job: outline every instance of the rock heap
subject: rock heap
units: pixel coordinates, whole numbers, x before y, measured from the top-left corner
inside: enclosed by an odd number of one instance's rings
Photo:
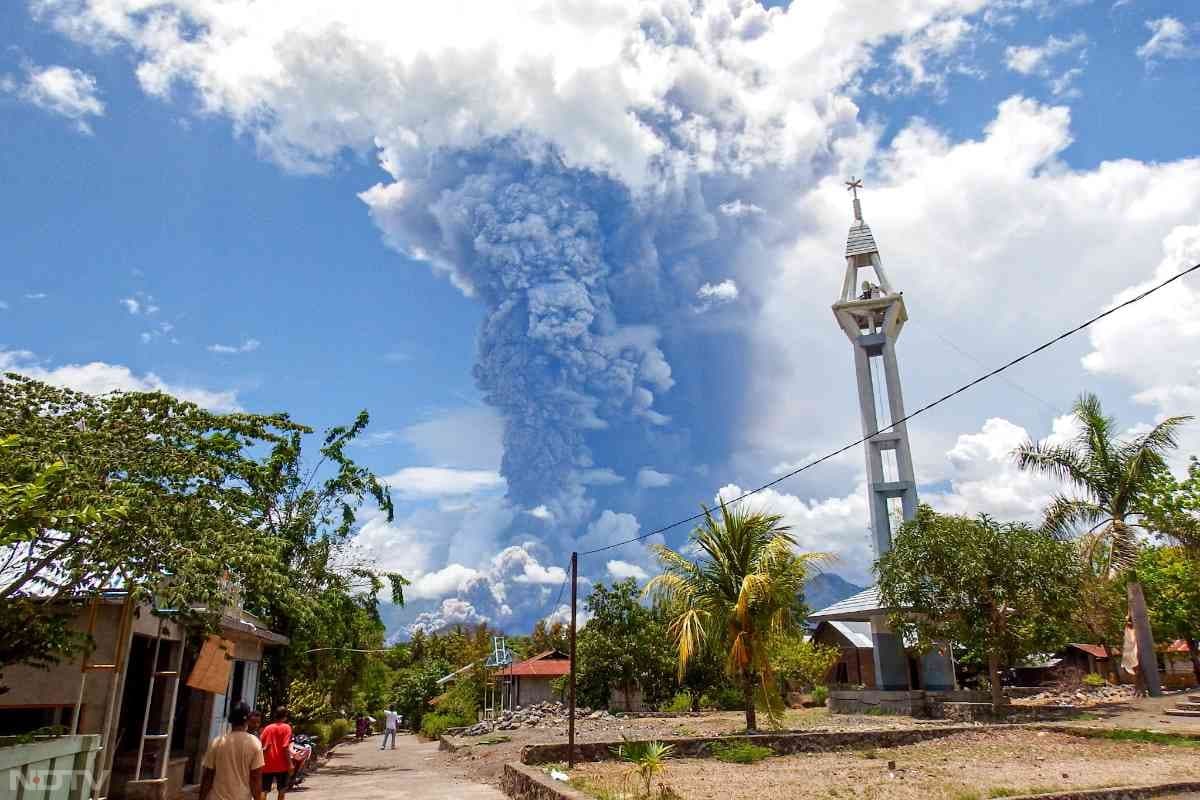
[[[563,703],[555,701],[534,704],[504,711],[495,721],[482,721],[461,732],[461,736],[479,736],[498,731],[506,731],[524,728],[565,728],[568,721],[568,709]],[[586,707],[578,707],[576,711],[576,720],[610,720],[614,717],[605,710],[594,711]]]

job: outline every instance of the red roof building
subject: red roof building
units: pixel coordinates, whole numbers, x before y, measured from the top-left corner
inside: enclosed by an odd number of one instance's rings
[[[528,705],[549,700],[560,699],[551,686],[553,681],[569,674],[570,668],[570,657],[558,650],[549,650],[512,665],[499,671],[499,677],[512,679],[513,688],[513,705]]]

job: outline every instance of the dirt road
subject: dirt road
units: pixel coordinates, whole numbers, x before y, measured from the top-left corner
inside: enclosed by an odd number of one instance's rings
[[[420,798],[424,800],[504,800],[505,796],[497,788],[472,781],[437,756],[437,743],[420,742],[414,735],[400,735],[395,750],[379,751],[379,736],[372,737],[361,743],[340,744],[334,751],[326,764],[308,778],[302,786],[287,795],[295,800],[404,800]]]

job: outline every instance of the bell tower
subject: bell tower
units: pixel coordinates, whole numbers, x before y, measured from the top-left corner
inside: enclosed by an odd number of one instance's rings
[[[871,529],[876,558],[891,550],[893,528],[916,516],[918,498],[907,428],[895,344],[908,318],[904,298],[889,281],[871,230],[863,218],[861,202],[857,195],[863,181],[853,178],[845,183],[853,195],[854,220],[849,230],[845,252],[846,264],[841,296],[832,306],[835,318],[852,345],[865,451]],[[904,646],[887,622],[887,609],[881,608],[873,588],[863,593],[856,618],[870,621],[876,682],[881,690],[902,690],[910,687],[908,660]],[[954,674],[948,648],[931,650],[921,661],[925,689],[942,690],[954,688]]]

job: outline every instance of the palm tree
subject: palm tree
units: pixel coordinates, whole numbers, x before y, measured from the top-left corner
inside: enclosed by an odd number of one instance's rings
[[[1115,419],[1104,415],[1098,398],[1085,392],[1071,409],[1079,429],[1073,440],[1064,444],[1028,441],[1014,452],[1018,467],[1056,477],[1075,489],[1076,495],[1057,494],[1046,511],[1043,528],[1062,538],[1082,533],[1080,544],[1085,561],[1092,563],[1101,558],[1100,573],[1109,579],[1131,568],[1139,550],[1138,531],[1143,528],[1143,511],[1158,479],[1167,468],[1164,455],[1176,447],[1175,431],[1191,417],[1173,417],[1162,421],[1147,432],[1128,440],[1118,439]],[[1151,695],[1161,695],[1149,621],[1141,585],[1133,575],[1127,586],[1129,613],[1137,635],[1139,668]]]
[[[704,522],[691,533],[690,540],[702,555],[696,562],[661,544],[654,549],[665,571],[648,582],[644,592],[671,609],[669,629],[677,647],[679,672],[681,679],[690,661],[707,645],[718,643],[725,654],[725,671],[742,685],[747,731],[756,731],[755,689],[761,688],[773,723],[782,715],[766,646],[769,635],[794,629],[798,621],[792,615],[796,597],[813,567],[828,556],[818,553],[795,553],[796,543],[778,516],[730,506],[721,501],[719,519],[704,507]]]

